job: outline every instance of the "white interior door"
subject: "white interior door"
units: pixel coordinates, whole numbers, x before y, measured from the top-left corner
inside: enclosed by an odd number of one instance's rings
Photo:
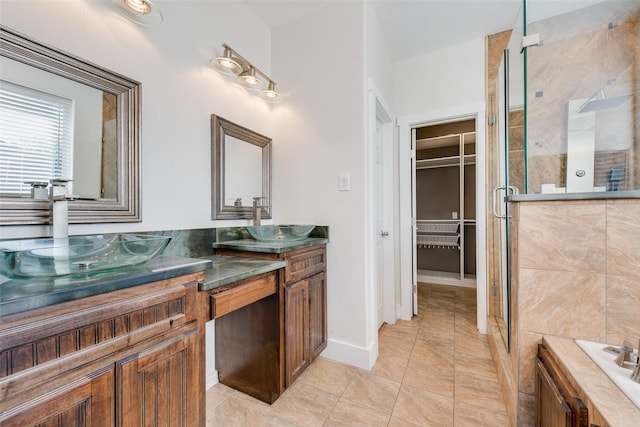
[[[412,239],[411,243],[412,255],[412,296],[413,316],[418,314],[417,269],[417,252],[416,247],[417,239],[416,235],[417,231],[416,218],[417,218],[416,207],[416,176],[416,128],[412,128],[411,131],[411,213],[412,211],[411,220],[411,231]]]
[[[394,226],[393,185],[394,181],[393,172],[394,156],[393,143],[393,124],[379,105],[376,112],[376,133],[375,138],[376,144],[375,167],[376,203],[376,226],[377,296],[378,328],[384,323],[395,323],[396,319],[395,312],[395,300],[394,296],[395,288],[395,249],[393,232]]]

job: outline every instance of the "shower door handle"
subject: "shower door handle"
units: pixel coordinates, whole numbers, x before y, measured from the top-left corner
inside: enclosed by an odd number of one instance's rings
[[[507,187],[503,186],[499,186],[501,187],[495,187],[493,190],[493,213],[495,217],[501,219],[505,219],[507,215],[502,215],[498,213],[497,209],[498,193],[502,190],[507,191]]]
[[[514,195],[519,194],[519,190],[514,186],[502,186],[494,188],[493,193],[493,213],[496,218],[503,219],[507,218],[507,215],[500,215],[497,210],[498,192],[503,189],[507,194]]]

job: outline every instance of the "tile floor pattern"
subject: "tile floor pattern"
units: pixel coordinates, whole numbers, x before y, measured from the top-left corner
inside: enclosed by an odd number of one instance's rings
[[[282,427],[341,426],[510,426],[486,337],[478,333],[476,327],[476,294],[474,289],[426,284],[419,284],[419,314],[410,321],[399,321],[394,325],[384,325],[379,332],[379,356],[372,370],[368,371],[319,357],[287,391],[271,406],[218,383],[207,392],[207,426],[278,426]]]

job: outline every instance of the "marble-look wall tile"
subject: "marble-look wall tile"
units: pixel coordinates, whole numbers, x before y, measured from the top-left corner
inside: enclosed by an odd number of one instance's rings
[[[542,340],[542,334],[523,330],[520,333],[519,357],[520,361],[519,392],[530,394],[535,394],[535,359],[537,352],[538,345]]]
[[[609,201],[606,206],[607,212],[607,270],[608,274],[631,276],[640,276],[640,202],[634,203],[630,203]]]
[[[498,380],[501,386],[502,394],[504,398],[507,413],[511,425],[515,426],[517,399],[517,394],[515,391],[515,379],[513,375],[513,370],[510,356],[506,351],[506,346],[503,341],[502,334],[500,330],[500,326],[496,323],[496,319],[490,317],[489,322],[489,329],[488,340],[492,358],[494,362]]]
[[[605,300],[606,278],[604,274],[525,269],[520,269],[519,274],[518,310],[520,319],[519,329],[546,334],[569,337],[601,342],[605,339]]]
[[[607,333],[606,342],[618,345],[622,344],[623,340],[628,340],[632,342],[635,347],[640,339],[640,278],[627,276],[617,276],[609,275],[607,281]]]
[[[531,394],[523,393],[519,393],[519,412],[517,426],[520,427],[533,427],[536,425],[535,414],[535,396]]]
[[[584,202],[573,203],[559,202],[541,203],[520,204],[520,222],[518,230],[519,247],[518,259],[520,268],[601,273],[605,273],[605,224],[606,224],[604,203]]]

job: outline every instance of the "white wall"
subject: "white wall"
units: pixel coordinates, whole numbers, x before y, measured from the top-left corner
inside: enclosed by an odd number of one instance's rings
[[[132,23],[113,11],[109,5],[110,1],[80,0],[36,0],[20,1],[0,0],[0,23],[36,39],[141,82],[142,90],[142,222],[129,224],[71,225],[70,234],[210,227],[233,224],[228,221],[218,222],[211,221],[210,115],[214,113],[265,135],[273,135],[270,109],[262,100],[243,91],[208,66],[209,59],[222,54],[221,44],[226,42],[269,75],[271,68],[271,31],[241,2],[215,1],[156,1],[164,15],[164,22],[159,26],[145,27]],[[42,236],[48,233],[48,226],[2,226],[0,230],[0,238]]]
[[[394,63],[394,98],[392,102],[394,107],[395,113],[398,117],[425,112],[445,109],[484,101],[485,75],[484,63],[485,57],[485,42],[483,37],[448,48]]]
[[[291,221],[329,225],[331,241],[328,246],[328,314],[329,344],[323,355],[363,367],[368,367],[370,349],[366,337],[365,240],[364,231],[366,183],[364,109],[365,87],[364,38],[364,5],[360,2],[336,2],[329,6],[272,31],[273,75],[286,95],[285,100],[274,109],[274,207],[278,220],[285,223]],[[340,173],[349,173],[351,177],[351,191],[338,191],[338,177]]]

